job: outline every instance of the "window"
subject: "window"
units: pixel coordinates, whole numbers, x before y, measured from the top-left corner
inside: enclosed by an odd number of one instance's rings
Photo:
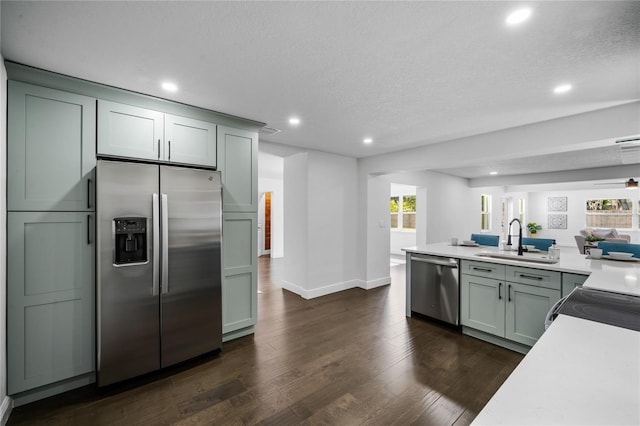
[[[525,223],[524,215],[525,213],[525,199],[521,199],[523,198],[519,199],[518,208],[518,216],[517,216],[521,223]]]
[[[403,195],[401,196],[391,196],[390,201],[391,229],[416,231],[416,195]]]
[[[481,230],[490,230],[490,220],[491,200],[491,196],[483,194],[481,196]]]
[[[399,198],[401,197],[395,196],[390,198],[390,203],[391,223],[390,227],[393,229],[397,229],[398,227],[398,222],[399,202]]]
[[[632,210],[633,206],[632,200],[628,199],[592,199],[586,201],[586,223],[587,227],[602,228],[621,228],[632,229],[633,214]]]

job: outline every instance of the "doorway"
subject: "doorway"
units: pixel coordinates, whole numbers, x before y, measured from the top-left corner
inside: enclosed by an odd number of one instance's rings
[[[267,255],[271,255],[272,237],[272,192],[265,192],[260,195],[260,199],[258,217],[258,256]]]
[[[417,187],[412,185],[397,184],[392,182],[390,186],[389,211],[390,217],[390,265],[404,264],[405,253],[400,249],[406,247],[416,246],[417,198]]]

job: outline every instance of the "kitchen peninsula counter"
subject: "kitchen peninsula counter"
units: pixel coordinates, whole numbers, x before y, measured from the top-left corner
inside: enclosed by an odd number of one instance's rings
[[[640,332],[564,315],[559,315],[475,419],[473,424],[483,425],[640,425]]]
[[[640,332],[560,314],[475,419],[473,424],[482,425],[589,425],[640,425]],[[587,258],[572,247],[562,247],[560,262],[550,264],[476,256],[480,252],[501,252],[495,247],[464,247],[441,243],[403,249],[409,256],[414,253],[508,265],[520,266],[589,276],[584,283],[584,287],[640,296],[640,262],[630,262]]]
[[[402,249],[408,253],[424,254],[507,265],[522,266],[531,268],[584,275],[590,275],[584,285],[585,287],[627,294],[640,295],[640,262],[630,261],[621,261],[601,259],[591,259],[584,255],[579,253],[575,247],[561,247],[561,255],[558,263],[542,263],[526,261],[478,256],[479,252],[488,252],[503,253],[496,247],[485,247],[452,246],[447,243],[436,243]],[[533,256],[543,256],[534,252]]]

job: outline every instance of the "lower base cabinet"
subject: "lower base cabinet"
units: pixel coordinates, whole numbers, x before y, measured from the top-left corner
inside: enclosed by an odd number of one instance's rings
[[[533,346],[543,333],[546,314],[561,296],[560,273],[533,269],[508,266],[504,276],[490,278],[462,273],[461,278],[461,325],[478,331],[527,346]],[[463,263],[462,271],[471,269],[465,268]]]
[[[227,341],[245,335],[253,333],[253,327],[256,323],[257,313],[257,213],[223,213],[222,260],[223,268],[222,291],[223,341]]]
[[[12,395],[94,371],[94,258],[95,246],[91,228],[94,218],[93,213],[54,212],[8,212],[8,249],[7,316],[7,378],[8,394]]]
[[[504,337],[510,340],[530,346],[533,346],[542,335],[545,329],[544,326],[546,316],[551,307],[561,298],[560,291],[536,286],[508,282],[507,287],[505,333]]]

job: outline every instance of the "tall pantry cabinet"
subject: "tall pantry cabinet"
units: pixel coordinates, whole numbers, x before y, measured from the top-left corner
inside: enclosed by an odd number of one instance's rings
[[[257,165],[258,131],[264,123],[189,106],[65,76],[5,61],[8,76],[7,167],[7,350],[8,394],[20,405],[95,382],[95,168],[97,155],[204,167],[221,171],[223,182],[222,278],[223,342],[253,333],[257,311]]]
[[[218,126],[218,161],[222,172],[223,192],[223,259],[222,263],[223,279],[222,291],[223,307],[223,341],[252,333],[257,317],[257,214],[258,207],[257,184],[258,133],[224,126]]]
[[[95,241],[92,227],[95,223],[94,185],[95,151],[95,99],[83,96],[10,80],[8,88],[8,114],[7,257],[7,335],[8,393],[12,395],[31,389],[90,373],[94,370],[94,266]],[[85,377],[82,383],[89,383],[91,377]]]

